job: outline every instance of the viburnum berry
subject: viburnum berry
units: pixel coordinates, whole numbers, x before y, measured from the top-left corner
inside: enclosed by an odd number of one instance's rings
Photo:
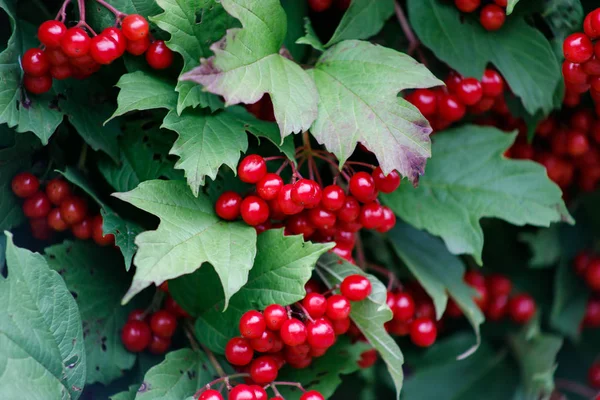
[[[237,170],[239,179],[243,182],[254,184],[258,183],[267,173],[267,167],[264,158],[259,155],[251,154],[242,159],[238,165],[238,170]]]
[[[586,309],[583,321],[583,326],[590,328],[596,328],[600,327],[600,298],[592,297],[587,300]]]
[[[171,345],[171,337],[162,337],[157,335],[153,335],[151,339],[150,343],[148,347],[148,351],[153,354],[159,355],[163,354],[167,352]]]
[[[266,329],[266,322],[262,313],[258,311],[252,310],[245,313],[241,318],[239,324],[239,329],[242,336],[249,339],[253,339],[260,338]]]
[[[284,184],[282,179],[279,175],[272,173],[267,173],[256,185],[256,190],[258,195],[265,200],[271,200],[275,199],[280,191]]]
[[[60,232],[67,230],[69,226],[62,220],[59,208],[54,208],[49,212],[47,217],[48,223],[49,226],[54,230]]]
[[[323,318],[320,318],[310,322],[306,325],[307,335],[307,340],[309,344],[313,347],[320,348],[328,348],[332,346],[335,342],[335,332],[331,323],[327,320]]]
[[[150,46],[151,42],[149,37],[146,37],[139,40],[126,40],[126,51],[131,54],[135,56],[139,56],[143,54],[147,51]]]
[[[588,77],[587,72],[586,74],[582,67],[582,64],[576,63],[571,62],[567,60],[565,60],[562,65],[562,73],[564,78],[566,82],[573,84],[583,84],[587,83]]]
[[[263,312],[263,316],[265,320],[266,327],[271,330],[276,331],[280,330],[283,324],[288,318],[287,313],[284,307],[280,305],[276,304],[268,305]]]
[[[267,384],[273,382],[277,378],[278,372],[278,366],[276,361],[273,357],[269,356],[261,356],[253,361],[250,366],[249,370],[251,377],[253,381],[259,384]]]
[[[370,280],[366,277],[358,274],[354,274],[346,277],[342,282],[340,288],[342,295],[352,301],[361,301],[367,298],[371,294],[372,290],[372,286]]]
[[[86,217],[87,213],[87,205],[85,201],[79,197],[75,196],[70,196],[62,201],[60,205],[61,214],[63,219],[67,224],[71,225],[79,223]]]
[[[39,27],[37,33],[39,41],[48,48],[55,48],[60,46],[61,39],[67,33],[67,29],[64,23],[59,21],[53,20],[49,20],[42,23]]]
[[[301,179],[294,183],[293,188],[291,195],[292,199],[296,204],[308,209],[316,207],[320,203],[322,195],[322,191],[317,182],[309,179]]]
[[[600,389],[600,363],[596,363],[592,365],[588,371],[588,382],[592,387],[596,389]]]
[[[255,400],[254,392],[250,386],[243,384],[241,384],[234,387],[229,391],[228,400]]]
[[[483,95],[483,90],[481,84],[477,79],[473,78],[464,78],[457,87],[455,94],[463,104],[468,105],[474,105],[482,99]]]
[[[146,322],[135,320],[131,320],[126,322],[126,323],[123,327],[121,335],[122,343],[127,350],[131,352],[140,352],[147,348],[151,342],[152,336],[150,328]]]
[[[260,386],[256,385],[252,385],[249,387],[253,390],[256,400],[267,400],[268,395],[267,394],[265,390]]]
[[[384,221],[383,207],[379,203],[375,202],[364,204],[361,208],[361,212],[359,218],[359,220],[362,226],[367,229],[377,229],[383,225]]]
[[[127,46],[127,40],[125,36],[121,30],[115,27],[109,27],[104,29],[101,34],[106,36],[112,39],[116,43],[117,47],[117,57],[121,57],[125,53]]]
[[[337,218],[335,213],[331,211],[326,210],[320,207],[316,207],[308,211],[308,216],[311,223],[315,228],[321,229],[325,229],[332,228],[335,224]]]
[[[472,12],[478,9],[481,4],[481,0],[454,0],[455,5],[459,10],[463,12],[468,13]]]
[[[164,309],[179,318],[189,318],[190,316],[171,296],[167,296],[163,305]],[[166,282],[162,282],[164,283],[160,286],[163,287]],[[167,288],[168,290],[168,285]]]
[[[344,222],[352,222],[356,220],[360,216],[361,210],[360,204],[357,199],[351,196],[346,196],[346,198],[342,207],[342,208],[337,211],[337,219]]]
[[[300,400],[325,400],[324,396],[320,393],[316,391],[312,390],[310,391],[304,392],[300,398]]]
[[[225,355],[228,362],[233,365],[240,366],[244,366],[249,364],[252,360],[254,355],[254,351],[250,344],[248,340],[242,337],[230,339],[227,344],[225,350]]]
[[[482,90],[484,96],[491,97],[495,97],[499,96],[503,93],[504,89],[504,81],[501,75],[497,71],[490,69],[486,69],[482,78],[481,83]]]
[[[117,42],[111,37],[102,33],[97,35],[91,39],[90,54],[95,61],[100,64],[106,65],[111,63],[115,60],[120,56],[120,51],[118,47]]]
[[[450,94],[442,94],[439,99],[438,108],[439,115],[445,120],[450,122],[454,122],[458,121],[462,119],[466,113],[466,108],[464,104],[460,101],[456,95]]]
[[[308,3],[311,9],[316,12],[322,12],[330,8],[333,2],[333,0],[308,0]]]
[[[29,93],[36,94],[42,94],[47,92],[51,89],[52,85],[52,78],[50,75],[46,75],[38,77],[34,77],[29,75],[24,75],[23,80],[23,84],[25,88]]]
[[[410,321],[413,317],[415,313],[415,303],[411,295],[407,292],[399,292],[397,293],[391,293],[393,301],[391,303],[391,309],[393,313],[394,319],[398,321],[406,322]]]
[[[363,203],[367,203],[373,201],[377,196],[377,192],[375,184],[373,177],[369,174],[361,171],[357,173],[352,176],[349,182],[349,189],[354,198]]]
[[[253,349],[258,352],[264,353],[269,352],[273,348],[275,337],[274,333],[268,330],[265,330],[260,338],[250,339],[249,342]]]
[[[371,349],[362,353],[358,362],[359,367],[363,369],[366,369],[371,367],[376,363],[378,356],[377,350],[375,349]]]
[[[436,93],[429,89],[418,89],[409,95],[410,96],[408,100],[426,117],[429,117],[435,115],[437,111],[437,98]]]
[[[44,51],[36,48],[32,48],[25,52],[21,59],[21,64],[24,72],[28,75],[34,77],[38,77],[43,76],[48,74],[51,64]]]
[[[385,233],[391,230],[396,224],[396,217],[392,210],[388,207],[383,205],[382,209],[383,213],[383,219],[382,223],[377,229],[378,232]]]
[[[534,299],[530,295],[526,294],[520,294],[513,297],[509,300],[508,307],[508,312],[510,316],[513,321],[520,324],[524,324],[530,321],[535,314],[537,308]]]
[[[205,391],[199,396],[198,400],[223,400],[221,393],[215,390],[211,389]]]
[[[149,24],[147,20],[142,16],[138,14],[130,14],[123,19],[121,26],[122,31],[124,36],[129,40],[134,41],[142,39],[149,35]]]
[[[50,211],[52,207],[50,202],[44,192],[38,191],[32,195],[27,198],[23,204],[23,212],[26,217],[31,218],[37,218],[46,217]]]
[[[73,74],[73,70],[71,66],[68,64],[63,64],[65,65],[51,66],[50,71],[50,76],[54,79],[58,80],[62,80],[70,78]]]
[[[68,29],[64,35],[61,40],[61,49],[67,56],[75,58],[80,57],[85,55],[89,52],[91,44],[91,39],[85,31],[81,28],[77,27],[73,27]]]
[[[247,197],[241,202],[240,209],[241,216],[245,223],[252,226],[258,225],[263,223],[268,220],[270,212],[269,211],[269,207],[265,200],[257,196],[252,195]]]
[[[106,246],[113,245],[115,241],[115,236],[111,233],[105,234],[103,228],[103,219],[101,215],[97,215],[91,219],[91,235],[94,242],[100,246]]]
[[[383,193],[391,193],[395,191],[399,187],[401,180],[399,173],[395,170],[387,175],[384,174],[380,166],[373,170],[372,176],[377,190]]]
[[[306,295],[302,302],[303,306],[308,313],[311,318],[321,318],[326,313],[327,307],[327,301],[326,297],[321,294],[317,293],[311,293]]]
[[[322,190],[321,206],[325,209],[331,211],[337,211],[341,209],[344,205],[346,199],[346,195],[341,187],[337,185],[333,184],[326,187]]]
[[[566,38],[563,42],[563,52],[566,59],[575,63],[582,63],[589,60],[594,53],[594,45],[588,36],[583,33],[573,33]]]
[[[281,211],[286,215],[292,215],[300,213],[304,208],[303,206],[299,205],[293,201],[292,197],[292,193],[294,188],[294,184],[285,184],[281,189],[278,195],[277,200],[278,205]]]
[[[420,347],[428,347],[432,345],[435,341],[437,337],[437,328],[433,320],[426,318],[418,318],[412,322],[410,330],[410,337],[412,342],[416,345]]]
[[[506,17],[506,13],[502,8],[495,4],[489,4],[482,8],[480,15],[480,23],[486,30],[491,31],[495,31],[500,29],[504,24]]]
[[[584,154],[589,150],[590,146],[587,135],[584,133],[576,130],[572,130],[567,133],[567,151],[571,156],[575,157],[580,156]]]
[[[351,304],[345,296],[336,294],[331,296],[327,299],[327,307],[326,314],[329,319],[334,320],[342,320],[348,318],[350,314],[351,310]]]
[[[77,224],[73,224],[71,227],[71,231],[75,237],[81,240],[86,240],[92,238],[92,221],[89,217]]]
[[[240,215],[240,209],[242,201],[242,198],[239,194],[232,191],[226,191],[220,195],[215,205],[215,211],[220,218],[227,220],[233,220],[237,219]]]
[[[593,259],[589,264],[585,272],[585,280],[587,284],[592,290],[596,291],[600,291],[600,259]]]
[[[351,325],[351,321],[349,317],[344,319],[336,320],[330,320],[332,326],[336,335],[342,335],[346,333],[349,329]]]
[[[494,297],[503,296],[507,296],[511,294],[512,288],[512,283],[509,278],[503,275],[497,274],[493,274],[485,278],[485,283],[489,292],[490,296]]]
[[[307,337],[306,327],[299,319],[292,318],[285,321],[282,326],[280,330],[280,336],[282,340],[286,345],[291,346],[297,346],[302,344],[306,341]]]
[[[158,40],[150,44],[145,54],[146,60],[149,65],[154,69],[159,70],[165,69],[171,66],[174,57],[173,53],[162,40]]]
[[[14,176],[11,182],[11,188],[14,194],[18,197],[22,198],[26,198],[31,196],[37,192],[39,188],[39,180],[32,174],[28,172],[23,172]]]
[[[177,321],[176,316],[172,314],[165,310],[159,310],[152,314],[150,321],[150,325],[152,332],[156,335],[167,338],[172,337],[177,327]]]
[[[68,64],[69,60],[69,57],[59,48],[48,48],[44,51],[48,60],[52,66],[56,66]]]

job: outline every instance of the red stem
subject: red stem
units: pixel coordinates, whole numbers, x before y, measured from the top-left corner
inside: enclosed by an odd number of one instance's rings
[[[349,161],[345,163],[347,164],[345,165],[354,165],[363,166],[371,169],[375,169],[376,168],[374,165],[366,163],[354,161]]]
[[[103,0],[94,0],[98,3],[107,9],[115,15],[117,24],[125,17],[128,15],[124,13],[123,13]]]
[[[250,374],[246,373],[238,373],[240,374],[235,374],[219,378],[210,382],[203,387],[198,390],[193,396],[193,398],[197,399],[204,391],[210,389],[211,387],[212,386],[221,382],[225,382],[225,385],[226,383],[228,389],[231,389],[231,386],[228,380],[233,379],[246,377],[250,377]]]
[[[66,9],[69,4],[70,4],[71,0],[65,0],[62,5],[56,17],[54,18],[57,20],[64,23],[66,19]]]
[[[289,160],[286,160],[279,168],[275,173],[278,175],[282,174],[281,173],[285,168],[287,166],[290,164]]]
[[[302,392],[306,392],[306,390],[300,383],[294,382],[287,382],[283,381],[279,382],[280,381],[271,383],[271,387],[275,390],[275,386],[279,385],[280,386],[291,386],[299,388]]]
[[[299,302],[297,302],[296,305],[297,306],[301,309],[305,316],[310,322],[314,322],[314,320],[310,315],[303,305]]]
[[[266,162],[271,161],[283,159],[287,159],[286,158],[285,156],[273,156],[271,157],[265,157],[264,159]]]

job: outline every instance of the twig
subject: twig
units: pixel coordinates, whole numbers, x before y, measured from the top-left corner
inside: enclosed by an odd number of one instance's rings
[[[117,20],[118,24],[123,18],[127,16],[127,14],[125,14],[103,0],[94,0],[98,3],[107,9],[112,13],[114,14]]]
[[[393,272],[387,269],[382,266],[372,263],[367,263],[367,269],[370,269],[388,277],[388,286],[387,288],[389,292],[395,286],[402,290],[402,286]]]
[[[357,232],[356,237],[356,244],[355,246],[357,254],[357,263],[360,268],[364,270],[366,269],[367,265],[362,240],[360,236]]]
[[[64,23],[66,19],[66,9],[69,4],[70,4],[71,0],[65,0],[62,5],[55,19],[60,21]]]
[[[413,31],[400,4],[396,0],[394,3],[396,16],[400,24],[403,31],[409,42],[409,47],[407,53],[411,55],[418,50],[421,61],[425,64],[425,61],[423,55],[419,49],[420,43]]]
[[[196,340],[194,333],[193,327],[190,321],[187,319],[184,323],[184,331],[192,347],[195,351],[199,351],[200,347],[207,356],[209,360],[221,378],[226,377],[227,375],[214,355],[206,346]]]
[[[193,396],[195,399],[199,397],[202,392],[209,389],[214,385],[223,382],[225,383],[228,389],[231,389],[230,379],[241,378],[245,378],[250,376],[250,374],[246,373],[238,373],[240,374],[235,374],[227,376],[223,376],[217,379],[212,381],[205,385],[196,392]]]

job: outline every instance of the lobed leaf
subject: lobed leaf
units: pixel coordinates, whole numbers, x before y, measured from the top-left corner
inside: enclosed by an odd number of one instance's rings
[[[386,20],[390,18],[394,13],[394,0],[353,0],[326,46],[331,46],[345,40],[366,39],[378,33],[383,27]]]

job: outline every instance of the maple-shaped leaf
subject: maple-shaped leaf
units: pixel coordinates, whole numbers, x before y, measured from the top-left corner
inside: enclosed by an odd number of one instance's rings
[[[231,223],[221,220],[214,212],[212,203],[204,194],[195,197],[183,181],[173,181],[153,180],[143,182],[134,190],[123,193],[115,193],[114,196],[160,218],[161,222],[157,230],[144,232],[138,235],[135,240],[138,250],[134,259],[136,271],[130,288],[123,298],[123,303],[127,303],[135,295],[152,284],[160,285],[163,281],[194,272],[206,262],[211,264],[217,272],[221,281],[225,296],[225,309],[229,300],[246,282],[256,254],[256,243],[257,235],[255,229],[240,222]]]
[[[435,155],[430,162],[418,188],[403,185],[394,193],[382,196],[382,200],[402,219],[419,229],[424,229],[442,238],[450,251],[455,254],[472,254],[478,263],[482,263],[483,233],[479,221],[485,217],[497,217],[516,225],[549,226],[551,222],[573,221],[563,201],[560,188],[547,177],[544,167],[532,161],[506,159],[502,154],[515,140],[516,134],[508,134],[495,128],[468,125],[445,131],[434,138],[433,151]]]
[[[224,96],[227,105],[242,103],[253,104],[262,98],[265,93],[269,94],[273,102],[274,112],[282,137],[290,134],[308,130],[316,117],[318,96],[315,84],[306,72],[297,64],[280,54],[287,28],[287,20],[286,15],[278,0],[221,0],[221,4],[230,15],[238,19],[244,28],[229,29],[225,38],[211,46],[215,55],[208,59],[202,59],[200,66],[181,76],[181,79],[193,81],[203,85],[206,91]]]
[[[427,68],[410,57],[394,50],[362,41],[345,41],[332,47],[321,56],[311,73],[317,85],[320,95],[318,116],[311,129],[312,135],[338,157],[341,166],[350,156],[359,142],[374,153],[385,173],[397,170],[415,184],[423,172],[427,158],[431,157],[430,140],[431,127],[415,106],[398,97],[399,92],[405,89],[431,87],[443,84]]]

